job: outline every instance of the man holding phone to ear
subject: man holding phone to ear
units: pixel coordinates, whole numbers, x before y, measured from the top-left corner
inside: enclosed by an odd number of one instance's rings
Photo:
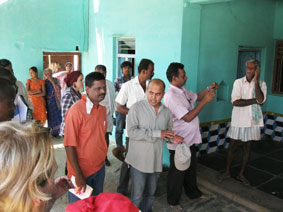
[[[221,181],[227,178],[231,177],[230,172],[231,163],[233,158],[233,154],[239,142],[244,142],[244,152],[242,160],[241,168],[237,179],[247,185],[249,185],[248,181],[243,174],[249,158],[251,146],[253,140],[260,140],[260,127],[263,127],[263,117],[261,107],[266,99],[266,83],[259,80],[260,74],[260,66],[259,61],[255,60],[250,60],[246,62],[246,74],[243,78],[237,79],[234,83],[232,92],[231,96],[231,100],[234,107],[232,112],[231,125],[227,134],[230,139],[226,162],[226,170],[224,174],[219,177],[220,182]]]

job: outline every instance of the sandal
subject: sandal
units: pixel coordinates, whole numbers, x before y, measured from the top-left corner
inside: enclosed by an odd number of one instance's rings
[[[245,185],[250,185],[249,181],[243,176],[238,175],[236,178],[237,180],[241,182]]]
[[[179,211],[183,210],[182,206],[180,204],[178,205],[170,205],[170,208],[175,211]]]

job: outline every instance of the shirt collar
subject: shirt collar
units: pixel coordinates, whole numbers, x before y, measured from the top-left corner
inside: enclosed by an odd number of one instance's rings
[[[148,105],[148,106],[152,108],[155,114],[156,114],[155,109],[148,101],[148,99],[146,99],[146,101]],[[158,115],[160,112],[164,107],[162,103],[161,103],[158,110]]]
[[[139,84],[138,76],[136,76],[133,81],[135,84]]]
[[[125,82],[130,80],[134,78],[132,75],[129,80],[123,75],[122,74],[121,78],[124,82],[125,80]]]
[[[244,79],[245,84],[246,82],[249,83],[253,82],[254,81],[255,81],[254,77],[251,81],[252,82],[249,82],[248,82],[246,77],[247,76],[243,77]]]
[[[171,84],[170,83],[170,88],[177,92],[177,93],[182,94],[184,89],[183,87],[181,88],[175,86]]]
[[[82,98],[86,103],[86,113],[89,114],[90,114],[93,107],[95,107],[92,102],[86,94],[84,94]]]

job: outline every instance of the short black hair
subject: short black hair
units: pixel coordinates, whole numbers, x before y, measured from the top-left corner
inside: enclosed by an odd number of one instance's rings
[[[36,73],[38,73],[38,71],[37,67],[33,66],[32,68],[31,66],[29,70],[31,70]]]
[[[121,69],[122,69],[126,67],[128,67],[132,68],[132,63],[128,61],[125,61],[120,65]]]
[[[85,86],[90,87],[92,87],[94,81],[96,81],[105,80],[105,79],[104,75],[99,72],[92,72],[88,74],[85,78]]]
[[[0,62],[0,67],[4,68],[10,65],[12,65],[12,63],[7,59],[1,59]]]
[[[4,79],[9,81],[13,84],[16,84],[17,79],[15,77],[10,71],[2,67],[0,67],[0,79]]]
[[[172,81],[173,76],[178,77],[179,75],[179,69],[183,69],[184,67],[185,66],[181,63],[177,63],[175,62],[173,63],[172,63],[168,66],[166,74],[167,78],[169,82],[173,82]]]
[[[101,70],[105,72],[106,74],[106,66],[105,66],[101,64],[97,65],[96,64],[95,70]]]
[[[10,98],[15,98],[17,93],[17,86],[10,81],[6,79],[2,78],[0,78],[0,102],[1,102]]]
[[[150,64],[154,65],[153,61],[149,60],[151,59],[145,59],[145,58],[141,60],[138,67],[138,73],[140,74],[142,70],[147,70]]]

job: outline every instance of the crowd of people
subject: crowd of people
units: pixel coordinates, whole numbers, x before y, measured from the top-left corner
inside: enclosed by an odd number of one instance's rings
[[[114,203],[118,199],[126,201],[122,195],[129,196],[129,182],[131,178],[130,198],[132,202],[126,202],[130,211],[149,212],[153,210],[154,197],[158,181],[162,168],[163,142],[167,142],[167,147],[170,153],[170,165],[167,178],[167,202],[172,210],[183,210],[180,201],[183,188],[186,195],[192,199],[206,197],[197,186],[196,161],[197,145],[202,142],[198,116],[205,106],[213,100],[219,85],[214,82],[197,94],[185,88],[187,77],[183,64],[174,62],[168,66],[166,73],[170,86],[166,89],[165,83],[160,79],[152,79],[154,75],[154,62],[149,59],[142,59],[138,66],[138,76],[131,76],[132,64],[127,61],[121,64],[122,76],[116,79],[114,83],[106,79],[107,71],[106,66],[100,64],[84,78],[81,72],[72,70],[72,63],[66,63],[65,71],[53,74],[50,68],[44,70],[45,80],[38,78],[38,71],[36,67],[29,68],[31,79],[27,79],[26,88],[16,79],[10,60],[2,59],[0,64],[0,211],[49,211],[56,200],[68,190],[68,206],[65,211],[74,211],[87,205],[96,204],[107,199]],[[233,112],[231,126],[227,135],[231,139],[227,156],[227,167],[225,172],[218,177],[220,181],[230,177],[230,168],[236,144],[244,142],[244,155],[241,169],[237,178],[245,184],[249,184],[243,173],[249,157],[251,142],[260,139],[260,128],[263,124],[261,107],[266,98],[266,83],[259,80],[260,68],[258,61],[249,59],[246,64],[246,76],[235,81],[232,93]],[[110,136],[116,123],[115,139],[117,147],[113,149],[113,155],[122,161],[119,183],[116,194],[104,194],[105,166],[111,165],[107,157]],[[67,162],[67,176],[53,180],[57,168],[51,136],[63,136]],[[15,116],[19,101],[23,101],[27,108],[26,115],[31,110],[35,122],[19,123],[19,121],[11,121]],[[67,189],[75,188],[77,193],[85,192],[88,185],[93,189],[90,199],[83,201]],[[126,140],[124,146],[123,137],[124,127],[126,131]],[[48,128],[43,128],[47,119]],[[74,184],[69,180],[74,177]],[[115,122],[113,118],[114,112],[116,117]]]

